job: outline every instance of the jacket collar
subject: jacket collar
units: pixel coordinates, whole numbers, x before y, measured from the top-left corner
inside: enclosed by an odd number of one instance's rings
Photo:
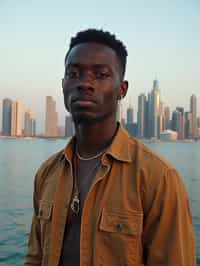
[[[119,126],[117,133],[112,142],[109,148],[106,153],[107,154],[111,155],[114,159],[121,161],[127,162],[131,162],[132,161],[129,148],[130,150],[129,144],[130,140],[129,139],[130,137],[126,130],[120,125]]]
[[[132,161],[129,148],[130,150],[129,144],[130,140],[129,139],[130,137],[126,130],[119,124],[118,130],[110,146],[106,152],[105,151],[105,156],[108,155],[109,155],[115,159],[121,161],[127,162],[131,162]],[[74,149],[75,141],[75,136],[69,140],[69,141],[63,152],[62,158],[65,158],[70,164],[71,160],[72,162]]]

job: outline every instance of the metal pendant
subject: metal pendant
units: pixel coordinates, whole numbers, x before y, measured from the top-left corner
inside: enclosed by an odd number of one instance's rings
[[[76,214],[78,214],[80,209],[80,203],[79,199],[77,195],[75,195],[72,201],[71,206],[72,211]]]

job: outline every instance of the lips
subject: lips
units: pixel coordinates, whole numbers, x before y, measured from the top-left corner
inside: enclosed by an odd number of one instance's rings
[[[80,95],[82,96],[72,97],[71,101],[71,105],[72,109],[82,110],[84,109],[93,108],[96,103],[96,101],[93,96],[92,98],[90,95]]]
[[[91,102],[95,103],[96,102],[94,98],[92,97],[85,96],[83,97],[73,97],[71,100],[72,103],[79,102]]]
[[[80,96],[73,97],[72,96],[71,101],[72,104],[77,103],[89,103],[87,104],[92,103],[96,103],[96,100],[94,99],[95,98],[89,95],[82,95]]]

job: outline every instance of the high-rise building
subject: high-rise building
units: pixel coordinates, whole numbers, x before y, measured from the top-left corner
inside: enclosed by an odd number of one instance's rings
[[[129,103],[129,107],[127,108],[126,117],[126,123],[124,118],[123,120],[122,118],[122,124],[126,129],[130,135],[135,136],[136,136],[135,131],[134,117],[134,113],[133,108]]]
[[[57,127],[58,119],[56,109],[56,103],[53,98],[52,96],[46,96],[46,112],[45,129],[45,133],[46,137],[56,137],[57,135]]]
[[[164,131],[165,130],[164,127],[165,126],[164,123],[164,106],[163,102],[160,102],[160,107],[158,121],[158,134],[160,137],[160,132]]]
[[[4,99],[3,100],[2,120],[2,134],[8,136],[12,135],[11,134],[11,120],[12,104],[12,100],[7,98],[6,98]]]
[[[32,137],[36,135],[36,122],[34,114],[31,109],[29,109],[25,112],[24,119],[24,136],[27,136]]]
[[[192,116],[191,112],[185,112],[185,138],[191,138],[192,136]]]
[[[163,121],[164,125],[163,124],[164,130],[169,129],[171,128],[170,121],[170,109],[167,105],[165,108],[164,106],[164,117]]]
[[[157,80],[154,80],[153,84],[153,88],[151,94],[151,126],[152,124],[151,133],[151,137],[155,138],[159,138],[160,130],[160,121],[159,123],[160,115],[160,92],[159,85]]]
[[[176,131],[177,133],[178,131],[179,124],[178,124],[180,113],[178,111],[174,110],[172,113],[172,125],[171,126],[172,130]]]
[[[66,137],[70,137],[74,135],[75,132],[74,125],[73,121],[71,116],[66,116],[65,121],[65,135]]]
[[[177,106],[176,111],[173,112],[172,117],[172,129],[176,131],[178,134],[178,139],[182,140],[183,139],[185,138],[185,123],[184,108],[182,107],[178,107]]]
[[[151,101],[151,93],[148,93],[147,97],[146,106],[145,124],[146,125],[145,128],[146,128],[145,133],[145,137],[147,138],[151,138],[152,127],[151,120],[151,104],[152,106]]]
[[[192,123],[192,137],[195,138],[197,134],[197,97],[193,94],[190,98],[190,108]]]
[[[138,138],[142,138],[146,137],[145,130],[147,125],[146,124],[146,98],[145,94],[140,94],[138,97],[138,105],[137,122],[137,136]]]
[[[11,135],[14,136],[21,136],[22,134],[22,102],[19,98],[17,101],[12,102],[11,115]]]
[[[128,124],[132,124],[134,122],[134,118],[133,107],[132,108],[130,104],[129,107],[127,109],[127,122]]]

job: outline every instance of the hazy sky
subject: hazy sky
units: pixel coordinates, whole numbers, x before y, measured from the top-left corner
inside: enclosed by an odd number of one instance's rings
[[[132,102],[135,110],[136,118],[137,96],[143,92],[151,91],[153,79],[157,77],[161,89],[162,101],[171,107],[182,106],[189,110],[189,97],[194,93],[198,98],[198,114],[200,110],[200,0],[182,1],[178,0],[158,1],[153,0],[149,1],[122,0],[124,1],[104,0],[100,1],[90,0],[81,1],[53,0],[0,0],[0,110],[2,110],[2,99],[6,97],[13,99],[22,98],[24,109],[31,108],[36,114],[39,132],[43,131],[45,107],[45,95],[51,95],[56,99],[60,125],[64,123],[64,117],[65,113],[62,96],[61,81],[64,69],[63,64],[63,59],[67,50],[71,36],[75,35],[77,31],[91,27],[102,28],[113,33],[126,44],[129,53],[126,77],[130,84],[129,92],[125,104]]]

